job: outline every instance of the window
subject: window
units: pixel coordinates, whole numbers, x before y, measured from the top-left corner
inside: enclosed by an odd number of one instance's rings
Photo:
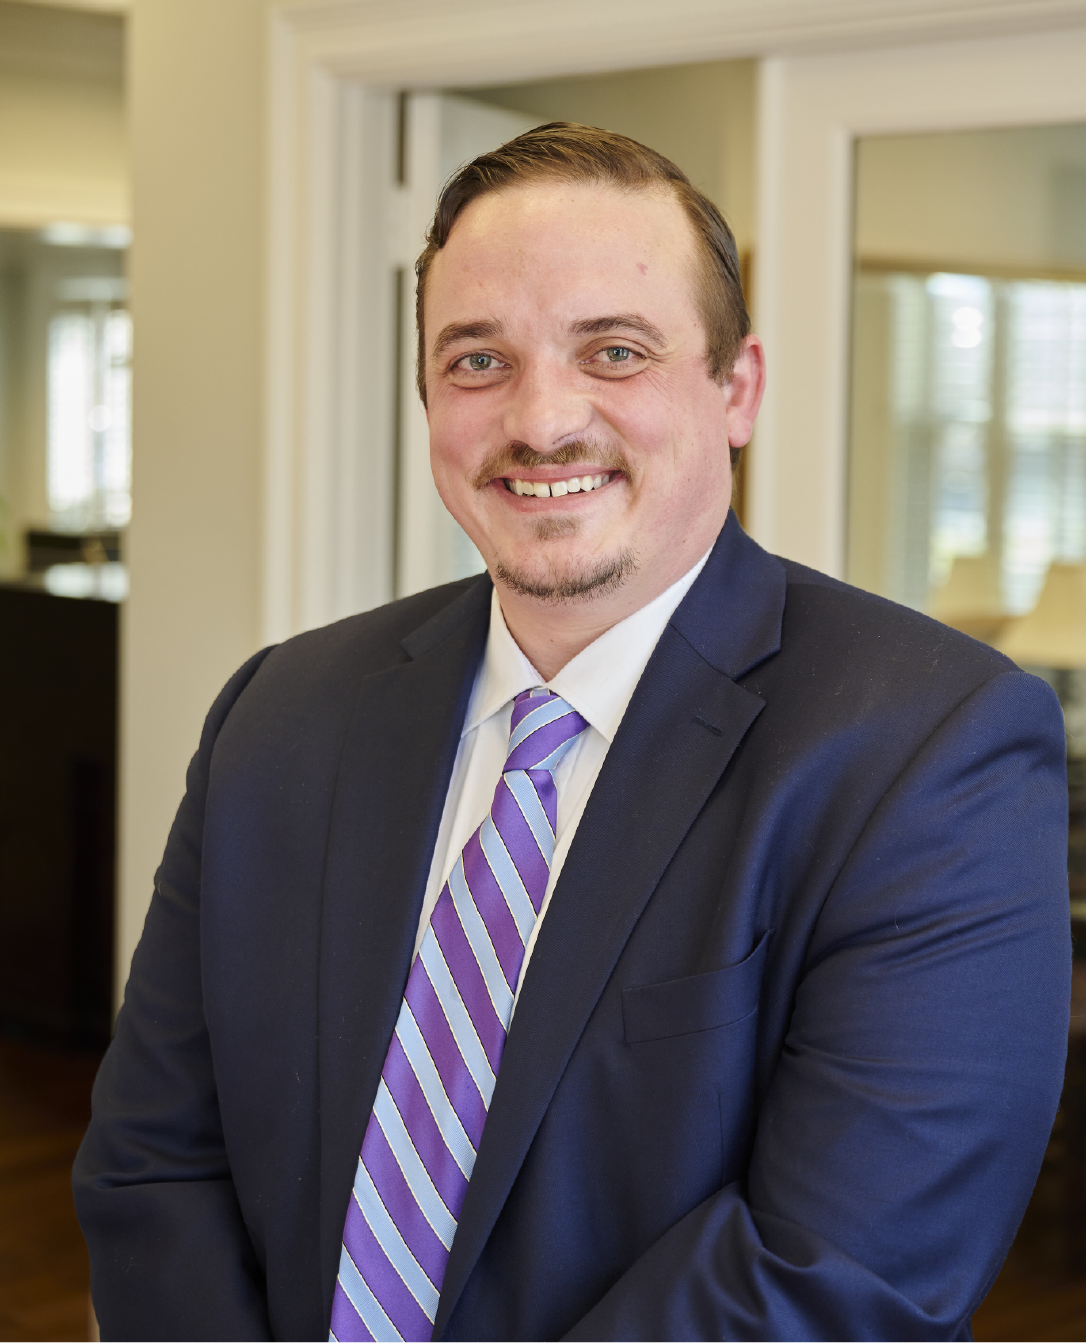
[[[93,299],[93,287],[108,285],[110,281],[68,281],[62,287],[61,296],[67,299],[50,320],[48,336],[48,494],[53,526],[66,531],[99,531],[123,527],[129,520],[131,509],[130,403],[131,399],[131,325],[128,313],[115,303]],[[77,301],[79,293],[89,290],[88,301]]]
[[[1007,279],[969,274],[861,271],[856,287],[856,327],[866,334],[854,352],[849,570],[852,581],[923,610],[931,610],[957,559],[975,560],[973,591],[979,614],[1023,614],[1034,606],[1050,562],[1086,560],[1086,284],[1051,280]]]

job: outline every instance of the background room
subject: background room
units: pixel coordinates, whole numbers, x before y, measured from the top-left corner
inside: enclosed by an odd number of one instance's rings
[[[440,185],[458,164],[532,125],[567,118],[630,134],[669,155],[721,206],[736,234],[748,296],[770,352],[771,391],[735,497],[748,529],[766,546],[922,610],[999,646],[1055,683],[1065,704],[1071,753],[1073,918],[1086,908],[1086,360],[1086,5],[1073,0],[1005,6],[998,20],[959,0],[933,13],[917,0],[849,1],[827,16],[791,0],[766,15],[681,0],[666,14],[634,0],[621,26],[570,1],[479,3],[472,32],[422,0],[381,7],[370,0],[94,0],[65,4],[0,2],[0,974],[0,1338],[86,1338],[88,1270],[66,1183],[90,1092],[204,712],[232,670],[267,642],[481,568],[477,552],[442,507],[430,480],[425,422],[414,391],[413,264]],[[975,1320],[977,1338],[1077,1338],[1086,1326],[1086,1065],[1077,1000],[1065,1099],[1035,1197],[1007,1266]]]
[[[67,1169],[89,1114],[89,1089],[99,1057],[109,1040],[113,1013],[117,717],[118,615],[128,585],[122,542],[130,513],[130,335],[126,265],[129,237],[129,173],[124,117],[124,30],[120,15],[0,3],[0,720],[0,1335],[6,1338],[85,1337],[88,1325],[86,1253],[72,1211]]]

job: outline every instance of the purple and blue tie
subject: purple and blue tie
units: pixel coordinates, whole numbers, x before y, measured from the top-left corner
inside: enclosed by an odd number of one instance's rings
[[[544,899],[553,855],[557,817],[556,767],[588,724],[570,705],[552,692],[539,688],[519,694],[514,703],[507,757],[488,816],[470,838],[440,893],[410,975],[363,1142],[346,1218],[330,1326],[330,1340],[430,1340],[449,1253],[475,1160],[507,1035],[523,956]]]

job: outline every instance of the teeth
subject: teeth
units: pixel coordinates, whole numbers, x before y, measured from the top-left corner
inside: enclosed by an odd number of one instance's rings
[[[589,492],[609,482],[611,473],[600,473],[594,476],[573,477],[566,481],[546,482],[533,482],[516,479],[506,481],[507,488],[519,496],[543,498],[562,497],[568,493]]]

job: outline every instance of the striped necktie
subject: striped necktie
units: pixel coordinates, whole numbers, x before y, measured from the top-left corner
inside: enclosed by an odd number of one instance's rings
[[[329,1332],[333,1340],[430,1340],[446,1265],[489,1107],[513,1009],[514,996],[525,951],[545,895],[555,842],[558,803],[553,771],[588,724],[559,696],[539,687],[516,696],[508,753],[488,816],[469,839],[441,892],[410,974],[363,1142],[346,1219]]]

